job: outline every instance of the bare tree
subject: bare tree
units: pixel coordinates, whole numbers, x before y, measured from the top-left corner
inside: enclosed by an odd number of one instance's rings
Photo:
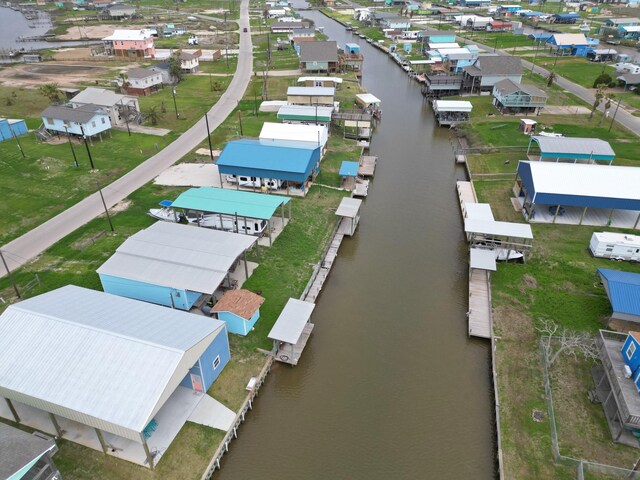
[[[560,326],[555,321],[548,319],[540,319],[537,331],[543,335],[543,347],[548,366],[552,366],[553,364],[561,354],[571,355],[575,358],[580,354],[586,359],[595,360],[599,358],[597,347],[593,336],[585,332],[576,332]]]

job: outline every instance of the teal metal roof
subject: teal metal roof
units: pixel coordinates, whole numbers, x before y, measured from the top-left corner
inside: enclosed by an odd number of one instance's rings
[[[331,121],[331,117],[333,109],[332,107],[316,106],[285,105],[280,108],[276,118],[288,120],[312,121],[319,120],[317,121],[327,122]]]
[[[212,213],[218,213],[260,219],[269,220],[280,206],[286,204],[290,201],[290,197],[275,195],[268,195],[234,190],[209,187],[201,187],[199,188],[192,188],[184,192],[173,202],[172,207]]]
[[[359,162],[343,161],[340,168],[339,175],[342,176],[353,177],[357,176],[359,167]]]

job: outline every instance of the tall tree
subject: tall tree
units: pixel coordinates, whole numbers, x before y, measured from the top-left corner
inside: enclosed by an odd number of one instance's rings
[[[56,102],[60,100],[60,96],[59,85],[56,83],[48,83],[43,85],[39,88],[39,92],[46,97],[52,102]]]
[[[181,51],[177,51],[168,59],[169,71],[170,77],[176,82],[174,83],[179,83],[182,79],[184,74],[182,70],[180,56]]]
[[[595,98],[590,115],[589,120],[592,120],[593,116],[594,116],[595,112],[602,102],[606,95],[605,92],[607,85],[605,84],[601,84],[597,86],[597,89],[595,94]]]
[[[163,113],[159,111],[157,106],[150,106],[144,113],[146,119],[150,121],[153,126],[157,125],[159,120],[163,117]]]

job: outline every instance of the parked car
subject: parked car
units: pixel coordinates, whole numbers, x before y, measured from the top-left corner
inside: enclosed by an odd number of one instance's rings
[[[248,32],[248,31],[247,27],[244,27],[243,29],[243,33],[244,31],[245,33]]]

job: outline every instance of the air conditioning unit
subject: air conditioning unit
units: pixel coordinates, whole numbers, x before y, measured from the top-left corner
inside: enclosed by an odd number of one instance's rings
[[[627,378],[631,378],[632,374],[632,370],[631,369],[628,365],[624,365],[624,377]]]

